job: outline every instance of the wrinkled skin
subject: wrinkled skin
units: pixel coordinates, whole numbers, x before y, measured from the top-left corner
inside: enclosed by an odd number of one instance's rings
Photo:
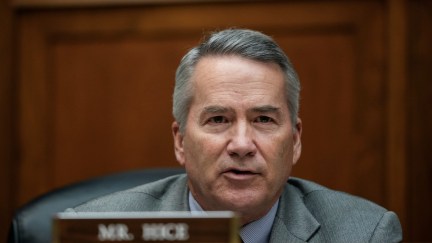
[[[301,149],[301,120],[292,125],[284,91],[284,77],[279,65],[272,63],[263,63],[235,56],[206,56],[198,62],[191,80],[193,84],[193,98],[188,115],[185,131],[180,132],[178,122],[172,124],[176,157],[179,163],[186,168],[188,176],[188,185],[194,197],[204,210],[231,210],[239,213],[244,225],[265,215],[280,196],[294,165],[300,157]]]

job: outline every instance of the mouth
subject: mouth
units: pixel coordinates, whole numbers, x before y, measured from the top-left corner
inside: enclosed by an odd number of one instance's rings
[[[229,173],[233,173],[237,175],[244,175],[253,174],[257,174],[250,171],[244,170],[232,169],[227,171]]]
[[[241,180],[250,179],[259,174],[260,173],[255,172],[251,170],[246,170],[235,168],[231,168],[226,170],[223,172],[223,175],[230,179],[239,180]]]

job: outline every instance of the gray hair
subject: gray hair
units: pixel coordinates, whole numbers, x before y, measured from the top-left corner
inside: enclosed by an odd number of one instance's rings
[[[190,106],[193,98],[193,88],[190,81],[196,65],[201,58],[206,56],[237,55],[249,59],[262,62],[270,62],[278,64],[284,73],[285,77],[285,91],[287,103],[289,109],[291,121],[294,126],[297,122],[299,103],[300,82],[296,72],[288,57],[272,38],[260,32],[244,29],[228,29],[218,32],[213,32],[200,44],[189,51],[182,59],[176,72],[176,78],[173,97],[173,115],[180,127],[180,132],[184,132],[189,111]]]

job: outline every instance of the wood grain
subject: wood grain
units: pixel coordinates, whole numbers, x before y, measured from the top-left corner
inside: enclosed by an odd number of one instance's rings
[[[0,86],[0,156],[1,198],[0,215],[12,215],[11,207],[16,208],[36,196],[58,187],[87,178],[119,171],[144,167],[162,167],[175,165],[170,127],[171,121],[171,97],[175,70],[181,56],[191,47],[198,43],[203,33],[232,26],[258,29],[274,37],[288,54],[299,73],[302,85],[300,116],[304,124],[303,153],[293,175],[313,180],[330,187],[367,198],[397,212],[404,226],[405,240],[431,241],[427,228],[430,212],[432,178],[430,161],[431,115],[428,105],[432,96],[430,82],[432,5],[425,0],[353,1],[197,1],[103,1],[14,0],[12,9],[4,0],[0,6],[0,23],[5,37],[0,39]],[[7,221],[0,221],[2,228],[7,229]]]

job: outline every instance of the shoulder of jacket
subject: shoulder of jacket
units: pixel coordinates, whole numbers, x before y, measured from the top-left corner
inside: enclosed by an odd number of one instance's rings
[[[159,202],[164,200],[168,197],[174,197],[178,195],[172,196],[171,194],[185,190],[186,186],[186,174],[181,174],[172,176],[153,182],[141,185],[128,189],[112,193],[99,197],[76,206],[74,210],[78,212],[81,211],[134,211],[145,207],[149,210],[153,207],[158,206],[153,202]]]
[[[331,189],[317,183],[307,180],[293,177],[289,179],[288,186],[294,187],[297,193],[302,197],[305,204],[311,206],[315,204],[315,203],[320,205],[320,208],[326,208],[326,206],[333,208],[337,206],[344,208],[356,208],[363,211],[379,212],[382,214],[388,211],[381,206],[367,199],[344,192]]]

